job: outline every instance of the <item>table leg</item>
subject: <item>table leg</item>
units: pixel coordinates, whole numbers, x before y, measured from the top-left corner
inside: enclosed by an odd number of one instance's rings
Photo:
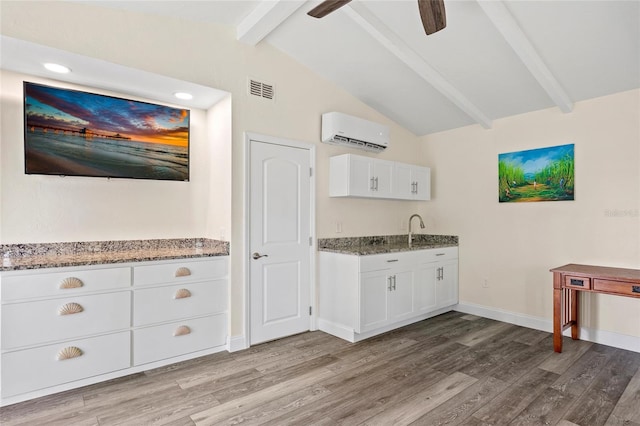
[[[554,286],[553,293],[554,297],[553,306],[553,337],[554,351],[560,353],[562,352],[562,322],[563,314],[562,310],[563,306],[563,290],[561,286],[562,278],[560,273],[554,272],[553,281],[554,279]]]
[[[578,340],[579,338],[578,318],[578,314],[579,296],[578,291],[574,290],[570,290],[571,306],[571,319],[572,323],[571,330],[571,335],[573,340]]]
[[[553,337],[554,351],[560,353],[562,352],[562,289],[554,289],[554,297],[553,320]]]

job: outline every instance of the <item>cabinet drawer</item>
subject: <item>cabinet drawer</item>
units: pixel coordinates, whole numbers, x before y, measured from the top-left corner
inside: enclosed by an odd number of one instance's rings
[[[591,290],[591,278],[587,277],[575,276],[565,276],[564,286],[568,288],[573,288],[585,290]]]
[[[130,317],[131,297],[129,291],[119,292],[97,295],[64,298],[42,301],[9,304],[3,305],[1,314],[2,324],[2,338],[1,346],[3,350],[66,339],[76,338],[93,334],[120,330],[130,327]],[[63,313],[78,311],[82,311],[75,313]]]
[[[228,263],[226,257],[217,259],[198,261],[188,261],[139,266],[134,266],[134,286],[141,286],[154,284],[177,283],[215,279],[225,277],[228,272]]]
[[[197,316],[222,312],[227,310],[228,297],[227,292],[227,280],[210,281],[136,290],[134,294],[134,326],[139,326]]]
[[[605,280],[596,278],[593,282],[593,289],[597,291],[609,292],[614,293],[640,297],[640,283],[634,283],[617,281]]]
[[[360,256],[360,271],[361,273],[379,270],[401,267],[401,268],[412,263],[411,253],[403,252],[396,253],[389,253],[372,255]]]
[[[14,274],[4,273],[2,277],[1,296],[3,302],[29,298],[44,297],[78,295],[93,291],[108,290],[127,287],[131,286],[131,268],[110,268],[108,269],[84,270],[70,270],[58,272],[32,273],[18,273]]]
[[[437,261],[442,261],[456,259],[458,258],[458,247],[444,247],[446,248],[434,249],[416,250],[364,256],[360,256],[360,272],[367,272],[392,268],[402,268],[411,267],[415,265]]]
[[[10,352],[2,354],[2,397],[7,397],[69,382],[130,367],[130,332],[119,333],[73,341],[20,351]],[[82,355],[72,358],[58,360],[63,349],[73,347],[80,349]],[[73,350],[67,349],[66,353],[73,353]]]
[[[227,327],[226,322],[226,314],[220,314],[212,316],[194,319],[134,330],[133,342],[134,346],[134,365],[139,365],[194,352],[226,344]],[[185,334],[180,334],[179,330],[184,330]]]
[[[458,247],[445,247],[443,248],[421,250],[413,253],[420,255],[420,263],[426,263],[436,261],[445,261],[454,259],[458,259]]]

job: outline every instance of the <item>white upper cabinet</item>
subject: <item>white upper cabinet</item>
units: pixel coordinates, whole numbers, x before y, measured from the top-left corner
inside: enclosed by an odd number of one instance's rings
[[[330,183],[329,192],[331,197],[358,197],[407,200],[430,200],[430,172],[429,168],[349,154],[330,157]]]
[[[380,160],[368,157],[347,154],[330,158],[330,196],[341,197],[348,197],[392,198],[392,192],[394,188],[394,163],[389,161]]]
[[[401,163],[395,163],[395,177],[394,181],[395,185],[394,192],[395,198],[410,200],[430,200],[430,168]]]

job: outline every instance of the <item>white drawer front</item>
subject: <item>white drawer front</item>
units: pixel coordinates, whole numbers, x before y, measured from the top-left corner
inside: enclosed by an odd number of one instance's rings
[[[449,260],[458,258],[458,247],[444,247],[446,248],[433,249],[416,251],[416,253],[420,255],[419,259],[419,263],[423,263],[428,262]]]
[[[178,283],[221,278],[226,277],[228,272],[228,261],[226,257],[207,260],[174,262],[151,265],[137,266],[134,267],[134,285],[139,286],[155,284],[174,283]]]
[[[372,255],[360,256],[360,272],[366,272],[400,267],[404,267],[409,264],[411,264],[413,259],[412,252],[398,252],[394,253],[389,253]]]
[[[227,291],[227,280],[210,281],[136,290],[134,294],[134,326],[149,325],[154,323],[171,321],[179,319],[227,311],[228,296]]]
[[[3,302],[39,297],[43,297],[77,295],[93,291],[116,289],[131,286],[131,268],[110,268],[108,269],[84,270],[75,270],[60,272],[33,273],[35,272],[3,273],[2,277],[1,296]]]
[[[213,316],[194,319],[134,330],[133,344],[134,348],[134,365],[139,365],[177,356],[226,344],[227,327],[226,322],[226,314],[219,314]],[[188,334],[175,335],[180,327],[188,327]]]
[[[31,391],[61,384],[130,367],[130,332],[119,333],[57,344],[26,350],[6,353],[2,354],[2,397],[7,397]],[[60,351],[71,347],[79,348],[82,354],[77,357],[58,360]]]
[[[97,295],[72,297],[41,301],[10,304],[3,305],[1,314],[2,322],[2,339],[1,346],[3,350],[30,345],[80,337],[98,333],[120,330],[130,327],[131,291],[126,291]],[[81,311],[77,313],[61,314],[61,311],[77,311],[77,306],[72,304],[80,305]]]

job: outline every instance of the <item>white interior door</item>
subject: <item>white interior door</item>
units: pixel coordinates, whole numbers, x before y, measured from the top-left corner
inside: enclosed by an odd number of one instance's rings
[[[310,264],[311,260],[310,241],[310,210],[311,157],[310,150],[306,149],[250,140],[250,227],[249,231],[250,249],[250,343],[254,344],[310,330]]]

